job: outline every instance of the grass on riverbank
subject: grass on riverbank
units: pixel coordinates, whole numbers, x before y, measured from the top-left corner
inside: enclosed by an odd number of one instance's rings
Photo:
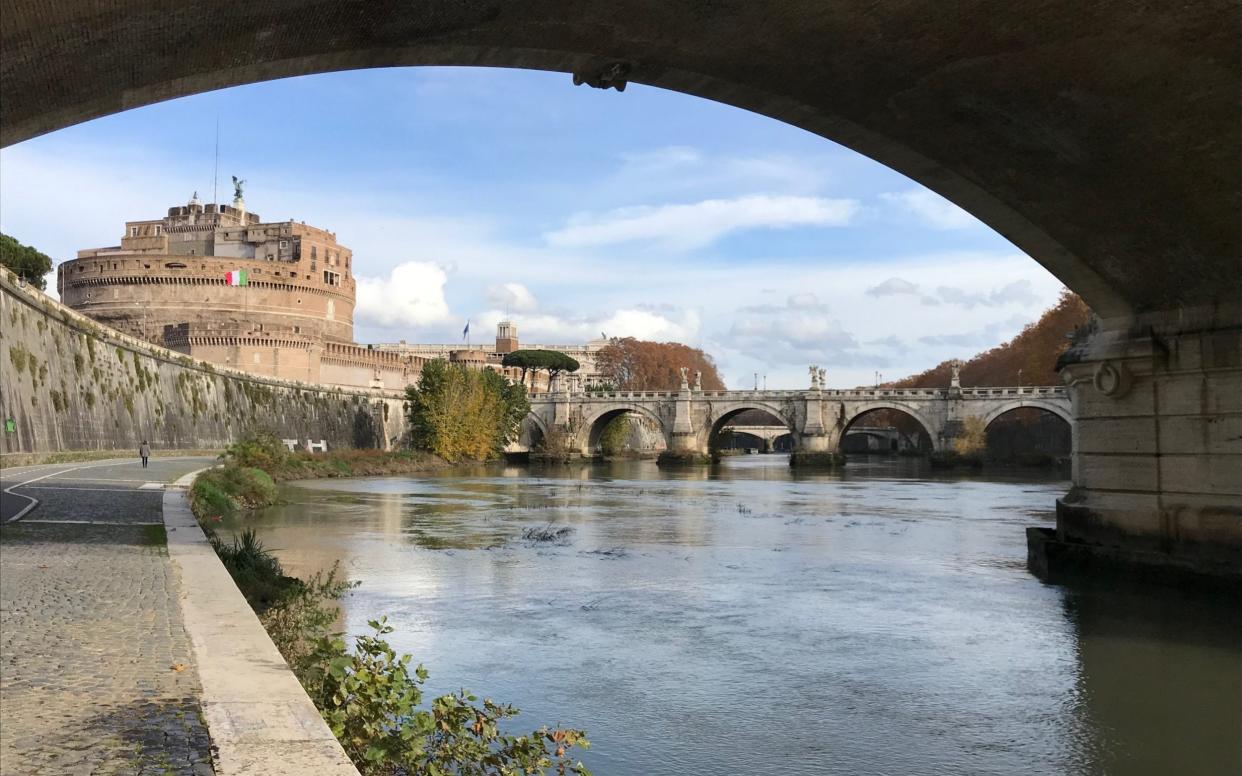
[[[391,451],[369,450],[339,450],[315,453],[289,451],[279,439],[269,435],[255,435],[241,440],[228,448],[223,457],[228,464],[261,469],[277,482],[302,479],[379,476],[418,473],[445,467],[449,465],[446,461],[427,452],[405,449]]]

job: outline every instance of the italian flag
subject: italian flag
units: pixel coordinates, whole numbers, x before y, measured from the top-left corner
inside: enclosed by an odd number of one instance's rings
[[[244,286],[248,284],[248,273],[244,269],[227,272],[226,277],[227,284],[231,286]]]

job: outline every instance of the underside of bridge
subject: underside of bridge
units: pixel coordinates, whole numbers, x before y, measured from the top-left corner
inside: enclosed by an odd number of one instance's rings
[[[846,145],[938,191],[1004,235],[1085,298],[1102,319],[1098,333],[1075,347],[1065,373],[1073,389],[1077,421],[1074,488],[1061,509],[1059,539],[1134,547],[1175,560],[1233,565],[1242,557],[1242,213],[1242,55],[1242,14],[1235,0],[1138,4],[1125,0],[1051,0],[1037,4],[931,0],[715,2],[426,0],[415,3],[329,3],[294,0],[190,2],[1,0],[0,141],[6,145],[81,121],[157,101],[231,85],[324,71],[403,65],[477,65],[562,70],[588,86],[623,88],[628,81],[656,85],[760,112]]]

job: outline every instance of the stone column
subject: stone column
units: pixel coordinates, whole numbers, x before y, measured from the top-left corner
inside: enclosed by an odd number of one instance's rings
[[[692,391],[684,381],[675,400],[675,411],[672,429],[670,436],[670,450],[675,452],[694,453],[706,452],[698,449],[697,441],[694,431],[691,411]]]
[[[1085,342],[1075,344],[1062,359],[1062,376],[1069,387],[1074,417],[1072,490],[1058,502],[1056,538],[1030,530],[1031,569],[1055,575],[1057,568],[1105,562],[1178,569],[1242,580],[1242,310],[1241,306],[1171,312],[1103,322]]]

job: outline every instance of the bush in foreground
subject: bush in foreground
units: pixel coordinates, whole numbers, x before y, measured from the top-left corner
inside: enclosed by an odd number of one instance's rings
[[[229,543],[220,539],[207,523],[204,527],[213,548],[353,762],[363,774],[402,776],[540,776],[552,770],[558,776],[589,776],[589,770],[569,757],[571,749],[590,746],[582,730],[542,728],[522,737],[500,732],[501,722],[518,714],[518,709],[486,699],[481,703],[465,690],[433,700],[428,708],[421,708],[426,670],[420,665],[410,671],[411,655],[398,656],[383,637],[393,631],[384,619],[369,622],[373,633],[356,637],[351,651],[340,634],[329,631],[340,615],[335,603],[354,584],[340,580],[338,566],[305,580],[286,575],[280,563],[249,527]],[[191,507],[201,523],[275,502],[276,491],[272,478],[260,469],[242,465],[267,458],[286,468],[294,458],[286,455],[277,461],[270,446],[231,447],[224,466],[201,473],[190,489]]]

